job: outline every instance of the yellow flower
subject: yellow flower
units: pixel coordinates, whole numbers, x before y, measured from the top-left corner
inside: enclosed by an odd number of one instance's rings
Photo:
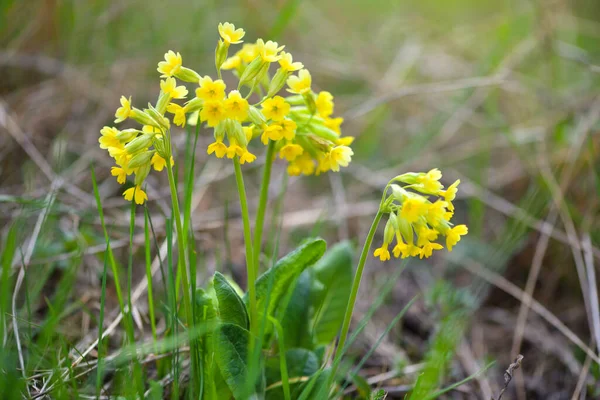
[[[282,52],[280,56],[279,63],[282,70],[288,73],[294,72],[303,68],[305,66],[300,62],[293,62],[293,59],[291,54],[290,53]]]
[[[249,163],[250,163],[256,160],[256,156],[248,151],[247,149],[243,149],[243,151],[241,155],[240,156],[240,164]]]
[[[245,136],[248,143],[253,139],[254,130],[254,126],[250,125],[252,126],[243,126],[242,128]]]
[[[283,138],[283,130],[280,124],[272,124],[264,128],[263,134],[261,136],[261,142],[265,145],[267,145],[269,140],[271,140],[275,141],[280,140]]]
[[[230,23],[227,22],[223,23],[219,23],[218,28],[219,33],[223,40],[227,45],[241,43],[241,39],[245,36],[245,31],[241,28],[236,29],[234,25]]]
[[[144,125],[142,128],[142,132],[145,133],[162,133],[162,132],[159,128],[149,125]]]
[[[297,125],[293,120],[287,119],[285,119],[280,122],[280,125],[282,129],[282,134],[285,139],[290,140],[294,139],[297,126]]]
[[[284,98],[280,96],[275,96],[264,101],[262,105],[262,114],[268,119],[275,121],[282,121],[289,112],[290,110],[290,104],[286,102]]]
[[[301,155],[297,157],[294,161],[290,163],[287,169],[288,174],[292,176],[297,176],[301,174],[308,175],[312,175],[315,170],[315,166],[314,162],[308,153],[305,152]]]
[[[346,146],[336,146],[329,152],[329,166],[331,170],[336,172],[340,170],[340,166],[347,167],[351,160],[352,155],[354,154],[351,148]]]
[[[121,107],[118,108],[115,114],[116,119],[115,119],[114,123],[119,123],[125,120],[130,117],[132,111],[131,108],[131,96],[128,100],[125,96],[121,96],[120,101]]]
[[[427,221],[431,226],[436,227],[445,220],[446,210],[447,203],[444,201],[438,200],[432,204],[430,204],[428,208],[426,217]]]
[[[435,241],[436,240],[438,236],[438,232],[436,230],[428,228],[425,226],[421,226],[417,231],[418,236],[418,240],[417,245],[422,246],[431,241]]]
[[[219,122],[225,118],[225,109],[221,101],[206,101],[204,104],[200,114],[201,121],[206,121],[209,127],[215,127]]]
[[[317,175],[326,172],[331,169],[331,153],[325,153],[320,155],[317,161],[317,167],[316,171]]]
[[[340,127],[343,122],[343,118],[342,117],[339,117],[335,118],[325,118],[324,125],[328,128],[338,133],[339,134],[341,134],[341,129]]]
[[[381,261],[385,261],[390,259],[390,253],[388,249],[388,245],[384,243],[380,248],[378,248],[374,251],[374,255],[375,257],[379,257]]]
[[[232,159],[237,153],[238,157],[243,155],[245,150],[234,141],[232,141],[226,151],[226,154],[227,158]]]
[[[443,246],[437,243],[433,242],[428,242],[423,245],[423,246],[420,251],[420,252],[419,256],[421,260],[423,257],[427,258],[431,256],[434,250],[440,250],[444,247]]]
[[[336,143],[336,144],[341,145],[350,146],[353,142],[355,138],[350,136],[345,136],[347,137],[342,137],[337,140]]]
[[[312,79],[310,74],[308,70],[303,69],[299,71],[298,76],[294,75],[290,76],[287,80],[287,84],[289,87],[288,91],[292,93],[301,94],[308,93],[311,89]]]
[[[135,203],[140,205],[144,203],[144,201],[148,199],[146,193],[142,190],[140,186],[139,185],[134,187],[133,187],[126,190],[123,194],[125,200],[130,201],[134,200],[135,198]]]
[[[425,215],[427,211],[427,207],[423,200],[418,199],[414,198],[407,198],[402,205],[402,208],[400,212],[400,217],[410,223],[413,223],[419,220],[420,217]]]
[[[213,81],[210,76],[205,76],[199,80],[200,87],[196,89],[196,96],[204,100],[222,100],[225,96],[226,84],[220,79]]]
[[[117,177],[117,182],[120,184],[124,184],[126,181],[127,172],[122,168],[113,166],[111,169],[111,175]]]
[[[466,225],[462,224],[454,227],[447,232],[446,237],[446,244],[449,251],[452,251],[452,248],[460,241],[461,237],[468,233],[468,229]]]
[[[240,121],[244,121],[247,117],[248,113],[249,105],[246,99],[244,99],[238,91],[235,90],[230,92],[227,98],[224,102],[224,105],[227,117]]]
[[[241,57],[237,55],[234,55],[234,56],[227,58],[223,64],[221,65],[221,69],[225,70],[229,70],[236,69],[241,65]]]
[[[422,176],[417,177],[416,180],[417,183],[422,185],[424,193],[434,194],[438,195],[443,187],[439,181],[442,176],[441,172],[437,168],[431,170]]]
[[[182,85],[177,87],[175,78],[169,77],[168,76],[165,80],[161,80],[160,85],[162,91],[167,94],[174,99],[182,99],[186,97],[188,93],[188,91],[186,87]]]
[[[166,160],[157,153],[155,153],[151,159],[151,163],[154,169],[159,172],[163,170],[166,165]],[[173,165],[174,163],[173,157],[171,157],[170,164]]]
[[[184,127],[186,122],[185,108],[175,103],[170,103],[167,107],[167,111],[173,114],[174,114],[173,121],[174,124],[178,126]]]
[[[270,41],[270,40],[265,43],[262,39],[258,39],[256,43],[257,52],[265,63],[270,63],[278,61],[282,57],[278,53],[286,46],[278,46],[277,42]]]
[[[223,158],[227,152],[227,147],[222,141],[217,139],[214,143],[210,144],[207,149],[207,154],[211,155],[209,154],[215,153],[216,157],[221,158]]]
[[[322,117],[325,118],[329,117],[333,112],[334,108],[333,97],[330,92],[325,91],[321,91],[318,95],[315,101],[316,106],[318,114]]]
[[[279,154],[279,156],[282,160],[284,157],[287,161],[291,162],[295,160],[298,156],[302,155],[304,151],[302,147],[300,145],[294,144],[287,144],[281,148]]]
[[[444,197],[444,199],[448,204],[448,210],[452,212],[454,209],[452,202],[456,197],[457,192],[458,190],[458,186],[460,183],[460,179],[458,179],[444,191],[440,192],[440,195]]]
[[[115,147],[120,148],[122,147],[122,143],[118,140],[116,136],[119,132],[116,128],[106,126],[101,129],[100,132],[102,136],[98,140],[100,144],[100,149],[107,149],[111,147]]]
[[[165,55],[165,60],[158,63],[157,71],[161,73],[161,77],[170,77],[179,71],[182,65],[182,57],[179,52],[177,54],[170,49]]]
[[[402,258],[406,258],[408,255],[404,256],[407,248],[409,246],[400,239],[397,243],[393,250],[394,257],[397,258],[402,254]]]
[[[236,55],[240,57],[241,61],[247,64],[251,62],[259,55],[258,48],[256,44],[245,43]]]

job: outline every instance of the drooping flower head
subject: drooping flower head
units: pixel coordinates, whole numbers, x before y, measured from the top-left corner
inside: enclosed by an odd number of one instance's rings
[[[464,224],[453,226],[452,219],[453,213],[449,211],[449,200],[453,200],[456,194],[457,182],[445,190],[439,181],[442,175],[438,169],[434,169],[426,173],[408,173],[397,176],[387,185],[380,207],[380,212],[389,214],[384,235],[383,245],[375,250],[374,255],[384,261],[390,258],[387,248],[395,238],[396,242],[392,252],[394,256],[403,258],[412,257],[426,258],[431,257],[434,251],[443,249],[443,245],[437,241],[442,237],[446,238],[445,243],[448,251],[452,251],[453,247],[460,241],[461,237],[468,233],[468,228]],[[391,188],[391,194],[387,194]]]

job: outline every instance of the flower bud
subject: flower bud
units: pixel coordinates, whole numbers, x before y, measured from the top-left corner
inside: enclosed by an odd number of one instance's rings
[[[141,165],[135,173],[135,184],[138,186],[142,184],[148,175],[151,169],[151,164],[149,161],[148,163]]]
[[[255,81],[254,85],[256,86],[260,83],[264,83],[266,87],[268,83],[267,73],[269,69],[270,65],[269,63],[262,63],[261,67],[255,77]],[[266,82],[264,82],[265,80],[266,78]]]
[[[167,109],[167,107],[171,99],[171,98],[170,94],[161,91],[161,92],[157,101],[156,107],[155,107],[158,112],[164,115]]]
[[[339,137],[339,135],[334,131],[320,124],[316,123],[311,123],[310,126],[312,131],[317,135],[325,139],[335,143]]]
[[[304,99],[302,95],[291,95],[287,97],[286,98],[286,102],[287,102],[292,105],[303,105],[304,103]]]
[[[229,45],[221,40],[219,40],[215,52],[215,63],[217,71],[220,70],[221,67],[227,58],[228,56],[228,51]]]
[[[161,136],[156,136],[153,143],[154,147],[159,155],[165,160],[169,159],[169,156],[164,138]]]
[[[250,106],[248,110],[248,119],[255,125],[261,127],[265,122],[266,124],[266,120],[264,116],[261,112],[260,110],[253,106]]]
[[[137,137],[138,133],[140,133],[140,131],[135,129],[127,129],[120,131],[116,136],[116,137],[121,143],[125,143],[129,142]]]
[[[414,235],[413,229],[410,223],[405,219],[400,217],[400,213],[396,217],[396,218],[398,225],[398,229],[404,239],[408,244],[412,244],[414,239],[413,235]]]
[[[158,124],[159,128],[163,129],[164,130],[168,130],[170,127],[170,123],[168,119],[166,118],[160,113],[149,103],[148,106],[149,108],[144,110],[145,113],[149,115],[151,119],[155,121],[155,125]]]
[[[143,111],[133,107],[130,117],[139,123],[143,125],[150,125],[152,126],[160,129],[161,127],[158,123],[147,114]]]
[[[226,127],[225,120],[224,120],[222,121],[221,121],[215,126],[213,131],[213,135],[216,141],[223,141],[225,137],[226,131]]]
[[[195,98],[191,100],[186,103],[184,108],[185,108],[186,113],[189,113],[197,111],[201,109],[204,102],[205,101],[200,98],[196,97]]]
[[[125,146],[125,149],[128,154],[134,154],[146,149],[151,145],[154,134],[144,134],[134,139]]]
[[[243,73],[240,78],[238,86],[238,90],[242,86],[248,83],[253,80],[262,68],[263,64],[262,57],[258,56],[245,68]]]
[[[289,73],[281,68],[279,68],[276,72],[269,85],[268,92],[266,97],[272,97],[280,91],[286,83]]]
[[[149,164],[152,157],[154,153],[154,151],[144,151],[146,152],[141,152],[134,155],[128,164],[128,168],[134,169],[135,168],[141,167],[143,165],[147,163]]]
[[[246,147],[248,143],[246,135],[243,130],[241,123],[235,120],[231,119],[225,119],[226,129],[230,139],[233,138],[241,147]]]
[[[390,215],[384,229],[384,243],[388,244],[392,242],[396,231],[398,226],[396,219],[396,217],[394,213],[390,213]]]
[[[303,95],[304,100],[311,114],[315,114],[316,112],[316,105],[314,97],[312,94],[313,93],[308,92]]]
[[[200,79],[200,75],[195,71],[191,69],[182,66],[174,75],[176,78],[186,82],[197,83],[198,83]]]

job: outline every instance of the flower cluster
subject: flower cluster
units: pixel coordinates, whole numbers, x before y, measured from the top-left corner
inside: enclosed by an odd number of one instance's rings
[[[259,138],[262,144],[274,146],[274,151],[288,163],[287,171],[291,175],[309,175],[338,170],[350,163],[353,152],[350,147],[353,137],[341,137],[340,127],[343,118],[333,118],[334,106],[333,96],[327,91],[313,92],[311,75],[302,63],[293,60],[292,55],[283,51],[284,47],[275,42],[259,39],[254,43],[246,43],[229,58],[229,46],[241,43],[246,33],[229,22],[218,25],[219,38],[215,53],[217,80],[183,66],[182,54],[168,51],[156,69],[161,75],[160,92],[156,105],[143,110],[132,107],[131,98],[121,97],[121,106],[116,112],[115,124],[131,119],[141,124],[141,129],[127,129],[120,131],[114,127],[105,127],[101,130],[100,147],[107,150],[116,163],[111,172],[122,185],[128,175],[135,175],[135,187],[125,191],[124,197],[141,205],[147,198],[141,186],[152,167],[159,172],[167,165],[167,160],[173,163],[170,141],[170,126],[203,123],[213,130],[214,140],[207,148],[207,153],[220,158],[238,158],[241,164],[254,162],[257,157],[247,148],[252,140]],[[221,70],[231,70],[238,81],[236,89],[228,91]],[[186,99],[189,90],[183,85],[178,86],[177,80],[197,85],[194,91],[195,96],[182,104],[173,101]],[[289,95],[285,97],[277,95],[287,84]],[[254,94],[259,101],[251,105],[248,100]],[[271,63],[276,66],[274,74],[270,76]]]
[[[390,259],[389,245],[396,239],[396,244],[392,250],[393,256],[404,258],[417,256],[424,258],[430,257],[434,250],[441,250],[443,246],[435,241],[444,235],[446,247],[450,251],[459,242],[462,236],[468,233],[467,225],[458,225],[454,226],[451,222],[454,212],[454,207],[452,203],[456,196],[460,179],[445,189],[439,181],[442,175],[438,169],[434,169],[426,173],[407,173],[396,177],[387,185],[385,195],[391,188],[391,194],[382,200],[382,212],[390,214],[385,227],[383,245],[375,250],[374,256],[379,257],[382,262]],[[430,196],[436,197],[430,200]]]

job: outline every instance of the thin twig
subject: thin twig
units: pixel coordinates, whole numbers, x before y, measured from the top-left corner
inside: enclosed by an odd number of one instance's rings
[[[524,357],[520,353],[516,358],[514,362],[510,364],[504,374],[504,385],[499,394],[497,399],[492,398],[492,400],[501,400],[502,397],[512,379],[514,371],[520,368],[522,361]]]

